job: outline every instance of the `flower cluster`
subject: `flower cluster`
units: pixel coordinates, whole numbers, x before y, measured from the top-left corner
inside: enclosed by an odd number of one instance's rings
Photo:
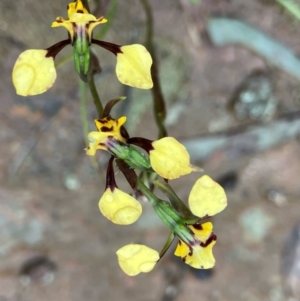
[[[92,34],[95,27],[108,21],[103,17],[97,18],[93,15],[89,13],[80,0],[68,4],[68,20],[58,16],[52,24],[52,27],[65,27],[68,32],[68,38],[46,49],[32,49],[24,51],[17,60],[13,69],[13,81],[17,94],[24,96],[35,95],[43,93],[52,87],[56,79],[56,71],[54,61],[55,57],[62,49],[68,45],[72,45],[75,67],[82,80],[89,81],[91,76],[90,72],[91,68],[91,52],[90,47],[92,43],[106,49],[117,56],[116,74],[120,82],[126,85],[143,89],[150,89],[153,85],[150,70],[152,63],[152,59],[148,51],[144,46],[137,44],[122,46],[107,42],[94,39]]]
[[[122,247],[116,252],[121,269],[128,275],[133,276],[143,272],[150,272],[168,249],[175,238],[179,239],[174,255],[180,257],[187,264],[194,268],[203,269],[213,268],[215,261],[212,250],[217,238],[213,231],[213,224],[206,220],[223,210],[227,204],[226,196],[222,187],[206,175],[199,178],[192,188],[188,198],[189,207],[180,199],[167,181],[187,175],[194,171],[200,171],[199,168],[190,164],[190,157],[185,147],[173,137],[165,137],[154,141],[140,137],[130,137],[124,125],[127,119],[125,116],[115,119],[111,117],[110,112],[114,105],[126,97],[121,97],[108,102],[103,111],[101,101],[93,95],[99,117],[95,122],[96,130],[88,134],[89,144],[86,150],[87,155],[94,156],[100,149],[108,152],[112,155],[107,166],[105,191],[99,201],[99,208],[102,214],[113,223],[120,225],[128,225],[134,223],[142,215],[142,207],[138,199],[119,189],[116,182],[114,168],[115,163],[124,175],[136,195],[142,195],[146,197],[159,217],[170,230],[169,238],[160,253],[148,246],[137,244],[130,244]],[[46,49],[30,49],[21,53],[14,66],[12,77],[17,94],[24,96],[41,94],[49,89],[56,81],[55,56],[66,46],[70,44],[73,48],[73,56],[76,70],[82,80],[88,82],[93,80],[94,72],[91,45],[97,45],[110,51],[117,56],[116,74],[120,82],[126,85],[143,89],[150,89],[153,85],[150,68],[152,64],[152,58],[144,46],[138,44],[122,46],[99,40],[93,38],[93,32],[96,26],[108,22],[104,17],[97,18],[89,12],[87,2],[82,0],[76,0],[67,6],[68,18],[59,17],[52,23],[52,27],[66,27],[68,34],[68,38]],[[154,193],[154,188],[158,188],[167,196],[168,200],[159,199]],[[136,175],[137,171],[144,175],[143,180]]]
[[[157,214],[171,230],[170,238],[160,254],[155,250],[143,245],[131,244],[125,246],[118,250],[117,254],[120,266],[125,273],[131,276],[137,275],[141,272],[148,272],[152,270],[157,262],[168,248],[175,237],[179,239],[178,245],[175,251],[175,255],[181,257],[185,263],[195,268],[203,269],[212,268],[215,262],[212,252],[217,237],[212,231],[213,227],[211,222],[204,222],[206,218],[213,216],[224,209],[227,204],[226,196],[222,187],[205,174],[193,186],[188,199],[189,209],[183,203],[169,185],[165,182],[154,181],[154,185],[163,190],[169,198],[169,202],[158,199],[137,177],[133,169],[156,174],[166,180],[171,180],[190,173],[198,168],[191,165],[189,155],[184,146],[172,137],[167,137],[154,141],[139,137],[130,138],[124,126],[126,120],[124,116],[114,120],[109,114],[109,110],[106,109],[103,118],[95,120],[97,130],[89,133],[89,146],[86,150],[87,154],[91,156],[95,155],[97,150],[106,150],[112,155],[107,168],[106,187],[105,191],[99,202],[99,208],[103,215],[114,223],[124,225],[133,223],[141,216],[142,208],[137,200],[117,187],[115,180],[113,162],[115,161],[124,163],[122,170],[133,189],[138,190],[148,198]],[[123,97],[118,100],[112,100],[107,105],[110,109]]]

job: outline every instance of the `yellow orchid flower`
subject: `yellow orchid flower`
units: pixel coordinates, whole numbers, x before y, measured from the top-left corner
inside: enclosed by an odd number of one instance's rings
[[[68,39],[62,41],[44,50],[40,49],[32,49],[21,53],[15,64],[12,74],[13,79],[13,83],[16,89],[16,93],[23,96],[36,95],[43,93],[53,86],[56,78],[56,72],[54,66],[54,60],[56,56],[66,45],[73,45],[73,55],[76,69],[82,80],[89,81],[91,76],[89,72],[91,67],[90,48],[91,44],[95,44],[108,50],[117,56],[116,73],[119,80],[123,84],[142,89],[149,89],[153,87],[150,69],[152,64],[152,60],[151,56],[144,46],[138,44],[122,46],[98,40],[92,38],[92,33],[96,26],[108,22],[104,17],[97,18],[88,12],[81,0],[78,0],[68,5],[68,20],[58,16],[52,24],[52,27],[65,27],[68,32]]]
[[[211,232],[213,228],[212,223],[208,222],[201,225],[188,226],[194,234],[194,240],[192,243],[188,244],[180,240],[174,253],[175,256],[181,257],[184,262],[194,268],[201,269],[208,269],[214,267],[215,261],[212,251],[213,246],[216,242],[216,235]]]
[[[191,225],[187,226],[192,231],[193,239],[189,241],[185,241],[179,238],[179,242],[174,254],[181,257],[185,263],[195,268],[204,269],[212,268],[214,266],[215,260],[212,253],[212,248],[216,242],[217,237],[212,231],[213,227],[212,223],[208,222],[207,223]],[[214,216],[216,214],[224,210],[227,205],[227,199],[223,188],[208,176],[204,175],[196,181],[190,193],[188,200],[191,212],[195,215],[201,218]]]
[[[122,127],[126,120],[125,116],[119,118],[115,120],[109,116],[101,119],[95,120],[95,124],[99,132],[93,131],[88,134],[89,146],[86,150],[87,155],[94,156],[97,150],[108,150],[106,144],[108,138],[113,139],[117,141],[125,143],[126,139],[122,133]]]
[[[131,276],[135,276],[142,272],[143,273],[147,273],[153,270],[154,267],[160,257],[157,251],[148,247],[144,245],[134,244],[130,244],[122,247],[116,252],[118,259],[119,264],[121,268],[127,275]]]
[[[201,219],[193,225],[188,224],[185,220],[175,209],[164,202],[159,200],[153,202],[154,199],[148,198],[156,212],[162,220],[171,230],[171,234],[161,253],[160,258],[165,253],[171,244],[176,235],[179,240],[177,247],[174,253],[175,256],[181,257],[184,262],[194,268],[199,269],[208,269],[213,267],[215,263],[215,259],[212,252],[212,249],[216,242],[217,236],[212,232],[213,226],[211,222],[200,223],[202,218],[213,215],[223,210],[227,204],[225,192],[221,186],[214,182],[209,176],[204,175],[195,183],[190,193],[189,200],[192,205],[191,209],[192,213],[196,215]],[[158,253],[154,250],[142,245],[135,249],[130,247],[136,245],[129,245],[124,247],[124,253],[120,261],[120,256],[118,255],[121,268],[127,275],[137,275],[140,271],[140,264],[146,262],[150,262],[148,271],[151,271],[157,261],[156,256],[151,262],[149,254],[154,254]],[[147,250],[144,254],[143,248]],[[144,186],[139,186],[140,189]]]

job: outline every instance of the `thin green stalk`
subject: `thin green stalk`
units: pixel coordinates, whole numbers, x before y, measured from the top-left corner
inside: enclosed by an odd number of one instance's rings
[[[87,112],[87,83],[86,83],[81,80],[80,81],[79,85],[80,99],[80,114],[83,132],[86,147],[87,145],[88,147],[89,143],[88,138],[89,128]],[[90,157],[90,161],[92,166],[95,171],[99,171],[97,162],[95,158],[96,157]],[[103,173],[99,173],[99,177],[103,177]]]
[[[93,99],[96,109],[97,109],[98,117],[101,118],[103,113],[103,107],[98,92],[96,88],[94,78],[94,74],[89,82],[89,86]],[[83,126],[85,137],[87,137],[88,131],[88,125],[87,118],[86,105],[87,107],[86,98],[85,100],[85,106],[84,110],[85,112],[82,111],[85,115],[86,120],[84,120],[83,125]],[[82,0],[83,5],[90,13],[89,3],[88,5],[88,0]],[[86,97],[86,84],[85,86],[85,99]],[[87,133],[85,133],[85,128],[87,125]],[[83,106],[83,103],[80,104]],[[80,109],[83,110],[83,108]]]
[[[156,180],[152,183],[157,187],[164,193],[166,194],[170,201],[173,207],[174,208],[186,218],[195,218],[195,217],[188,208],[177,195],[170,185],[168,183]]]
[[[90,81],[89,80],[89,84],[90,92],[91,92],[94,103],[95,106],[97,111],[98,117],[98,118],[102,118],[103,114],[103,107],[99,94],[95,85],[95,82],[94,77],[93,75]]]
[[[291,0],[275,0],[280,4],[287,10],[292,14],[299,20],[300,20],[300,7],[299,2]]]
[[[151,74],[154,86],[152,90],[153,100],[154,113],[156,122],[159,130],[158,138],[162,138],[167,136],[167,131],[164,125],[164,121],[166,116],[165,102],[160,83],[159,78],[157,61],[153,45],[153,19],[151,6],[147,0],[140,0],[145,12],[146,16],[146,26],[147,30],[146,37],[146,45],[151,55],[153,60],[153,64],[151,70]]]
[[[86,146],[88,146],[88,134],[89,130],[87,112],[87,84],[81,80],[80,81],[79,85],[80,97],[80,113],[82,125],[83,132]]]

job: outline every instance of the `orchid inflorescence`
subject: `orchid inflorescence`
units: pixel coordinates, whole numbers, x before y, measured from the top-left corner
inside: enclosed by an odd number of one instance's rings
[[[179,257],[187,264],[194,268],[203,269],[213,268],[215,261],[212,250],[217,238],[213,231],[213,224],[206,220],[223,210],[227,204],[226,196],[222,187],[206,175],[199,178],[192,188],[188,198],[189,207],[179,198],[168,182],[202,169],[190,164],[190,157],[185,147],[173,137],[163,137],[155,141],[140,137],[130,137],[124,125],[127,119],[125,115],[115,120],[111,115],[111,110],[119,101],[124,101],[125,97],[119,97],[108,102],[103,111],[95,121],[96,130],[88,134],[89,146],[85,149],[88,156],[95,156],[98,150],[104,150],[111,154],[106,173],[106,185],[104,193],[99,202],[99,208],[102,214],[113,223],[120,225],[129,225],[138,220],[142,213],[142,207],[138,195],[144,195],[151,204],[156,214],[170,230],[170,234],[160,253],[150,247],[139,244],[129,244],[121,248],[116,252],[121,269],[128,275],[133,276],[143,272],[150,272],[168,249],[175,238],[179,240],[174,254]],[[90,13],[84,1],[76,0],[68,5],[68,19],[59,17],[52,23],[52,27],[64,26],[68,31],[68,38],[44,50],[31,49],[21,53],[13,68],[13,80],[17,93],[24,96],[40,94],[48,90],[53,84],[56,78],[54,59],[58,52],[70,43],[73,47],[73,54],[76,70],[83,81],[89,82],[93,76],[91,54],[90,48],[92,44],[98,45],[114,53],[117,57],[116,74],[121,83],[144,89],[149,89],[153,86],[150,69],[152,62],[152,58],[144,46],[137,44],[133,45],[121,46],[99,40],[93,39],[92,34],[95,27],[108,21],[103,17],[97,18]],[[121,171],[134,191],[132,196],[118,188],[115,177],[115,164]],[[168,200],[163,200],[154,195],[154,188],[158,188],[166,195]],[[137,171],[145,175],[151,183],[146,183],[137,175]]]

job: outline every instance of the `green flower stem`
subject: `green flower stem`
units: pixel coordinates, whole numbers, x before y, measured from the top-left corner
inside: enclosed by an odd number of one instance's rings
[[[89,144],[88,138],[89,128],[87,112],[87,85],[84,81],[80,80],[79,84],[80,100],[80,114],[83,132],[84,139],[85,141],[85,145],[88,146]],[[97,162],[94,157],[90,157],[90,160],[91,164],[95,171],[99,170],[98,169],[98,165]],[[102,172],[98,175],[102,176]]]
[[[137,179],[137,188],[147,197],[156,213],[160,218],[171,230],[175,235],[183,241],[188,244],[192,243],[194,240],[194,235],[192,231],[188,228],[185,222],[185,219],[181,217],[181,215],[169,204],[157,198],[144,184],[138,177]],[[163,248],[163,251],[166,246]]]
[[[82,125],[83,133],[85,139],[85,143],[87,147],[88,145],[88,134],[89,130],[87,114],[87,87],[86,83],[81,80],[80,81],[79,85],[80,95],[80,113]]]
[[[168,183],[156,180],[157,181],[153,181],[153,184],[165,193],[169,199],[173,207],[185,217],[183,218],[190,219],[200,219],[193,215],[189,209],[177,195],[170,185]]]
[[[151,55],[153,60],[153,64],[151,70],[151,74],[154,86],[151,90],[153,95],[153,102],[155,118],[159,131],[158,139],[162,138],[167,136],[167,131],[164,125],[164,121],[166,116],[165,102],[160,83],[158,73],[158,66],[156,57],[153,45],[153,21],[152,10],[150,5],[147,0],[140,0],[146,14],[147,22],[146,46],[149,51]]]
[[[98,118],[102,118],[103,114],[103,106],[100,98],[96,87],[95,84],[94,77],[93,75],[90,81],[89,80],[89,85],[90,91],[92,95],[95,106],[97,111],[98,117]]]
[[[140,190],[149,201],[153,207],[153,208],[157,214],[161,219],[172,231],[176,229],[180,223],[181,225],[183,220],[179,213],[172,208],[169,203],[163,202],[165,201],[158,199],[138,177],[137,179],[137,189]]]

